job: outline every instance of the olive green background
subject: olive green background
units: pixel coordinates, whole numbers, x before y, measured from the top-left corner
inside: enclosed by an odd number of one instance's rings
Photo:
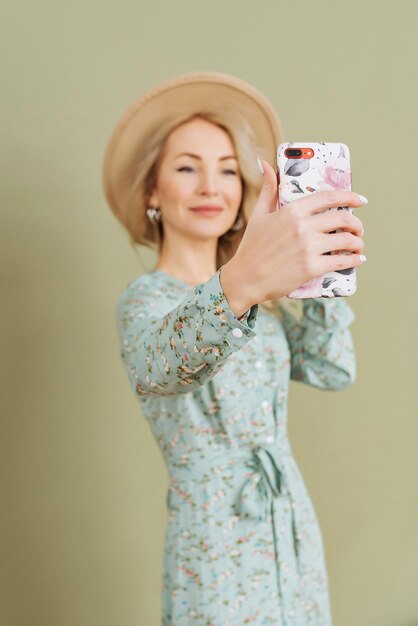
[[[112,128],[131,102],[159,81],[190,70],[216,70],[239,76],[259,88],[277,107],[284,129],[283,140],[341,141],[350,145],[354,190],[367,196],[370,203],[356,212],[364,222],[366,264],[358,269],[358,292],[349,300],[357,316],[352,328],[358,360],[357,382],[345,391],[321,391],[292,381],[289,406],[290,438],[320,520],[325,545],[335,626],[418,626],[417,349],[417,177],[416,2],[220,2],[70,2],[23,2],[19,0],[3,10],[1,46],[2,124],[1,327],[2,383],[0,626],[160,626],[160,590],[167,476],[160,454],[123,370],[114,321],[115,301],[128,282],[154,265],[153,254],[141,251],[142,264],[129,245],[127,236],[108,208],[101,187],[102,156]]]

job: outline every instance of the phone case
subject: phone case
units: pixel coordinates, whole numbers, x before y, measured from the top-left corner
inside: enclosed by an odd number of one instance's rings
[[[305,142],[281,143],[277,149],[277,165],[280,177],[279,190],[280,206],[302,197],[302,194],[308,194],[331,189],[352,190],[352,178],[350,164],[350,151],[345,143]],[[328,298],[354,295],[357,285],[355,267],[326,273],[305,283],[290,293],[287,297],[293,299],[324,297]],[[287,148],[303,148],[312,150],[314,155],[310,158],[290,158],[284,154]],[[331,207],[330,211],[343,210],[353,211],[352,207]],[[351,251],[329,251],[324,254],[351,254]],[[330,232],[342,232],[342,228]]]

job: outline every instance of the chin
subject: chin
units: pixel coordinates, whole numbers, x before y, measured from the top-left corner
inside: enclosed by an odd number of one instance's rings
[[[189,231],[191,236],[202,238],[210,238],[219,237],[225,234],[229,230],[230,226],[226,225],[214,224],[202,224],[200,228],[195,228],[191,231]]]

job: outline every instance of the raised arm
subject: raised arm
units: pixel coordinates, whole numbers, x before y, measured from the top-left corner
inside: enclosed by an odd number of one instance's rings
[[[253,305],[239,320],[230,307],[220,282],[221,267],[209,280],[190,289],[183,301],[171,310],[163,311],[147,281],[136,280],[129,284],[119,297],[116,309],[116,322],[120,343],[120,353],[127,372],[131,387],[138,396],[151,395],[173,395],[191,392],[213,377],[233,352],[239,350],[256,334],[253,329],[258,311],[258,305]]]
[[[303,299],[303,317],[299,321],[284,307],[280,306],[283,313],[283,324],[291,351],[291,379],[305,383],[318,388],[332,390],[343,389],[354,383],[356,375],[355,353],[352,336],[349,327],[355,319],[355,315],[347,301],[341,297],[332,299],[318,298]]]

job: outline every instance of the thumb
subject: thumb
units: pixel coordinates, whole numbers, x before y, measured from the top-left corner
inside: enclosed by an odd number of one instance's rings
[[[263,185],[259,197],[252,213],[255,214],[263,214],[273,212],[278,209],[278,190],[277,175],[273,168],[268,161],[262,159],[261,163],[264,171],[263,178],[264,176]]]

